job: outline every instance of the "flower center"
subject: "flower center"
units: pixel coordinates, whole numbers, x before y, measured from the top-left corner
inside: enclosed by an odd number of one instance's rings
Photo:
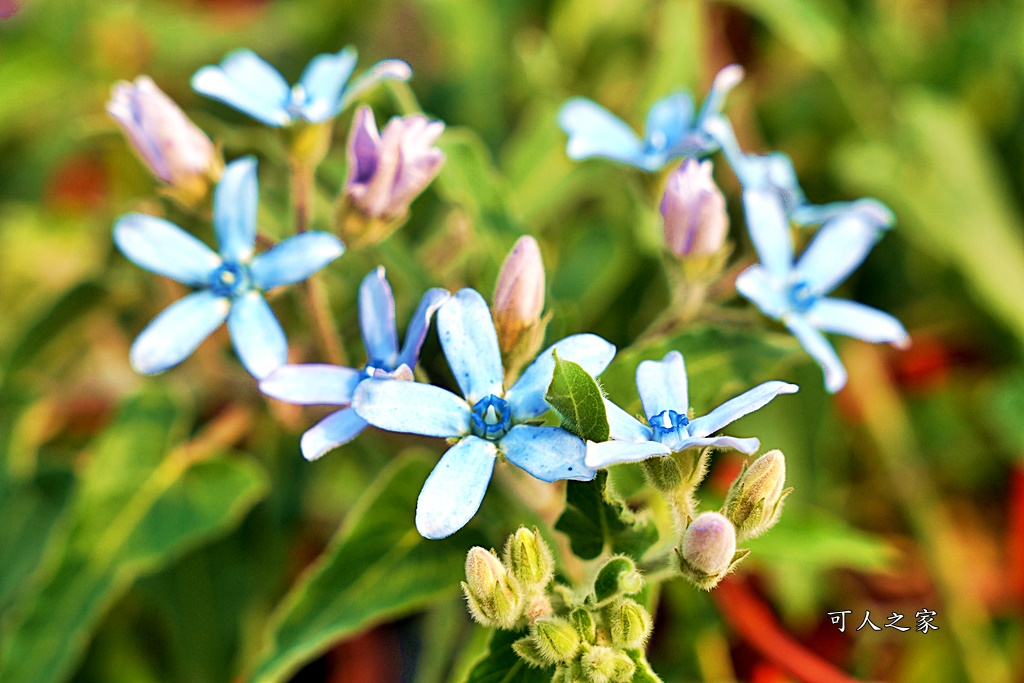
[[[651,134],[648,145],[649,144],[651,151],[662,151],[666,148],[668,141],[667,137],[663,131],[656,131]]]
[[[251,289],[252,284],[247,267],[241,264],[225,262],[212,272],[210,277],[209,288],[215,295],[226,297],[235,297]]]
[[[386,373],[389,377],[396,369],[384,360],[371,358],[369,359],[361,372],[361,378],[365,379],[377,377],[382,377],[381,373]]]
[[[666,410],[650,418],[649,423],[654,433],[655,440],[664,444],[667,440],[683,439],[689,437],[687,427],[690,422],[687,416],[671,410]]]
[[[509,404],[504,400],[494,395],[489,395],[479,401],[473,406],[471,416],[471,430],[473,434],[479,437],[494,441],[501,439],[509,430],[511,426],[511,410]]]
[[[790,302],[796,311],[802,313],[810,309],[813,304],[817,301],[818,296],[812,289],[808,282],[800,280],[791,285],[789,293]]]

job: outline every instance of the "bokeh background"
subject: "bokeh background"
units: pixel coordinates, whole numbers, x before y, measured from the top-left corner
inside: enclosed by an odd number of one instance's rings
[[[353,363],[362,363],[353,304],[358,281],[378,262],[387,267],[403,322],[427,285],[474,286],[489,293],[504,254],[520,233],[538,236],[549,268],[550,340],[569,332],[593,330],[627,350],[603,378],[610,396],[628,404],[635,361],[678,347],[688,356],[694,405],[706,408],[764,379],[796,380],[803,390],[738,423],[734,433],[786,451],[793,494],[781,525],[758,541],[739,575],[706,596],[677,580],[661,594],[650,659],[665,681],[883,680],[904,683],[1010,683],[1024,676],[1024,140],[1024,5],[1010,0],[519,0],[191,0],[0,1],[0,28],[0,669],[3,682],[458,681],[484,645],[486,631],[469,623],[457,588],[464,551],[474,543],[497,546],[518,522],[541,517],[517,497],[525,483],[511,478],[492,490],[473,526],[450,541],[431,545],[414,536],[410,506],[438,450],[432,441],[372,433],[311,465],[300,458],[297,439],[320,413],[262,399],[219,333],[180,367],[153,379],[136,376],[126,362],[133,335],[180,291],[126,262],[110,243],[114,218],[130,210],[160,210],[208,239],[209,227],[166,204],[103,108],[113,82],[149,73],[232,158],[250,152],[260,156],[261,230],[280,236],[289,229],[285,151],[275,133],[189,90],[190,74],[238,46],[253,48],[293,80],[312,56],[355,44],[364,66],[385,57],[405,58],[416,71],[409,88],[384,88],[370,98],[379,118],[417,106],[448,123],[448,165],[404,229],[379,249],[347,254],[323,275]],[[569,162],[554,114],[568,96],[590,96],[638,127],[651,102],[678,87],[704,93],[717,69],[736,61],[748,71],[726,106],[745,149],[789,153],[811,202],[876,196],[894,208],[899,222],[844,288],[845,294],[900,316],[915,340],[906,352],[837,340],[852,377],[845,392],[829,397],[812,362],[769,321],[696,326],[658,347],[627,348],[667,303],[655,178],[601,161]],[[299,362],[319,360],[310,325],[294,292],[274,300]],[[321,228],[344,175],[345,115],[318,179]],[[920,609],[935,610],[937,632],[854,631],[868,609],[879,627],[895,611],[912,627]],[[750,261],[734,176],[723,163],[715,174],[729,200],[739,265]],[[288,593],[327,546],[342,559],[305,595]],[[705,500],[719,500],[742,460],[722,454],[705,486]],[[623,470],[617,484],[637,505],[658,504]],[[433,336],[423,354],[426,371],[444,379],[446,370]],[[850,609],[845,634],[826,615]],[[723,310],[742,309],[724,284]],[[560,506],[558,487],[548,487],[549,506]],[[833,664],[804,663],[808,651]]]

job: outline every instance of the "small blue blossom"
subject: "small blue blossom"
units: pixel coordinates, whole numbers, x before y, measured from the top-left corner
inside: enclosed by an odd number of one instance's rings
[[[554,349],[561,358],[579,363],[590,375],[600,374],[615,356],[615,346],[592,334],[576,334],[555,343],[538,357],[512,386],[504,391],[504,374],[495,328],[486,302],[476,290],[463,289],[442,306],[437,315],[438,334],[446,357],[463,396],[426,384],[368,379],[358,384],[352,404],[361,418],[382,429],[458,440],[438,463],[424,485],[417,503],[416,526],[424,538],[441,539],[459,530],[474,516],[482,501],[499,455],[546,483],[566,479],[589,481],[597,473],[584,463],[586,445],[580,438],[558,427],[528,424],[549,409],[544,398],[554,370]]]
[[[765,314],[784,323],[813,358],[823,367],[827,391],[836,392],[846,385],[847,373],[836,353],[822,333],[829,332],[855,337],[869,342],[903,344],[910,340],[902,324],[891,315],[859,303],[825,296],[845,279],[864,260],[880,234],[892,221],[892,213],[879,202],[869,199],[848,203],[817,207],[825,222],[795,264],[788,219],[782,198],[771,189],[744,190],[744,201],[750,234],[761,261],[742,272],[735,282],[739,293],[756,304]]]
[[[313,123],[325,121],[337,115],[369,88],[384,79],[408,80],[412,71],[405,61],[393,59],[379,62],[359,77],[348,82],[357,62],[357,51],[350,46],[335,54],[322,54],[314,58],[305,69],[297,85],[290,86],[276,69],[250,50],[243,49],[232,52],[217,66],[207,66],[198,70],[192,79],[192,86],[197,92],[221,101],[271,126],[280,127],[301,120]]]
[[[282,365],[260,382],[261,391],[271,397],[291,403],[306,405],[337,405],[343,408],[326,417],[306,432],[301,439],[301,449],[304,457],[311,461],[357,437],[368,424],[350,406],[356,387],[366,379],[414,381],[413,372],[433,314],[450,296],[446,290],[438,288],[427,290],[409,324],[403,346],[399,348],[393,295],[383,267],[378,267],[364,278],[359,289],[359,308],[360,326],[368,361],[361,370],[325,364]]]
[[[677,351],[671,351],[660,361],[642,361],[637,368],[636,381],[647,423],[639,421],[611,402],[605,401],[612,440],[600,443],[588,442],[585,462],[590,468],[600,468],[619,463],[642,461],[651,457],[668,455],[688,448],[709,446],[734,449],[747,454],[754,453],[760,446],[758,439],[711,435],[741,417],[762,407],[780,394],[796,393],[798,386],[780,381],[766,382],[728,401],[704,416],[690,419],[687,378],[683,356]]]
[[[558,114],[559,124],[569,136],[566,151],[569,157],[577,160],[593,157],[603,157],[631,165],[650,172],[658,170],[671,160],[683,157],[697,157],[709,155],[718,149],[719,143],[704,130],[706,122],[717,117],[724,103],[725,95],[743,79],[743,69],[737,65],[731,65],[719,71],[701,109],[695,114],[694,102],[688,93],[681,92],[670,95],[656,102],[648,112],[642,140],[621,120],[593,101],[575,97],[564,104]]]
[[[260,292],[301,281],[342,254],[345,248],[335,236],[322,232],[305,232],[282,241],[268,251],[254,256],[258,191],[255,159],[247,157],[228,164],[214,192],[213,224],[220,247],[219,254],[177,226],[161,218],[143,214],[129,214],[119,219],[112,230],[115,243],[127,258],[143,268],[178,281],[198,290],[168,307],[145,328],[132,345],[130,357],[133,367],[142,374],[158,373],[180,363],[226,319],[236,352],[246,369],[256,378],[261,378],[286,361],[287,351],[286,335]]]

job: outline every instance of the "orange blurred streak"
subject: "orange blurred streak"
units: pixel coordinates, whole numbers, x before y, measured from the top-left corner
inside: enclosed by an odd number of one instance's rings
[[[1007,559],[1007,586],[1010,596],[1019,604],[1024,602],[1024,466],[1017,465],[1011,472],[1011,488],[1009,500],[1008,520]]]
[[[723,581],[711,594],[726,620],[737,634],[768,660],[804,683],[857,683],[858,679],[852,678],[806,648],[785,631],[778,623],[769,607],[757,598],[742,579],[732,576]]]

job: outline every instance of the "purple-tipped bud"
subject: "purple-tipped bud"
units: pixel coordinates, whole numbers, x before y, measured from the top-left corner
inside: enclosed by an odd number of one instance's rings
[[[8,19],[14,16],[19,11],[19,6],[16,0],[0,0],[0,20]]]
[[[664,234],[666,245],[678,258],[712,256],[719,251],[725,242],[728,230],[728,218],[724,197],[712,178],[712,163],[689,158],[669,178],[660,208],[664,222]]]
[[[538,243],[532,236],[523,236],[516,243],[504,262],[497,281],[494,296],[494,319],[500,347],[506,353],[513,353],[526,335],[537,329],[543,312],[545,295],[545,272]]]
[[[682,547],[677,549],[682,573],[697,587],[708,590],[714,587],[748,551],[737,554],[735,528],[730,520],[720,513],[707,511],[701,513],[694,518],[683,534]]]
[[[218,177],[221,165],[211,141],[148,76],[139,76],[134,83],[122,81],[114,85],[111,98],[106,105],[107,112],[115,119],[138,154],[158,179],[193,196],[205,192],[210,181]]]
[[[368,218],[390,221],[404,217],[412,201],[437,175],[445,159],[444,152],[433,146],[445,127],[443,122],[428,120],[423,114],[392,118],[379,135],[372,110],[365,106],[356,111],[348,141],[348,156],[349,170],[344,192],[349,202]]]

